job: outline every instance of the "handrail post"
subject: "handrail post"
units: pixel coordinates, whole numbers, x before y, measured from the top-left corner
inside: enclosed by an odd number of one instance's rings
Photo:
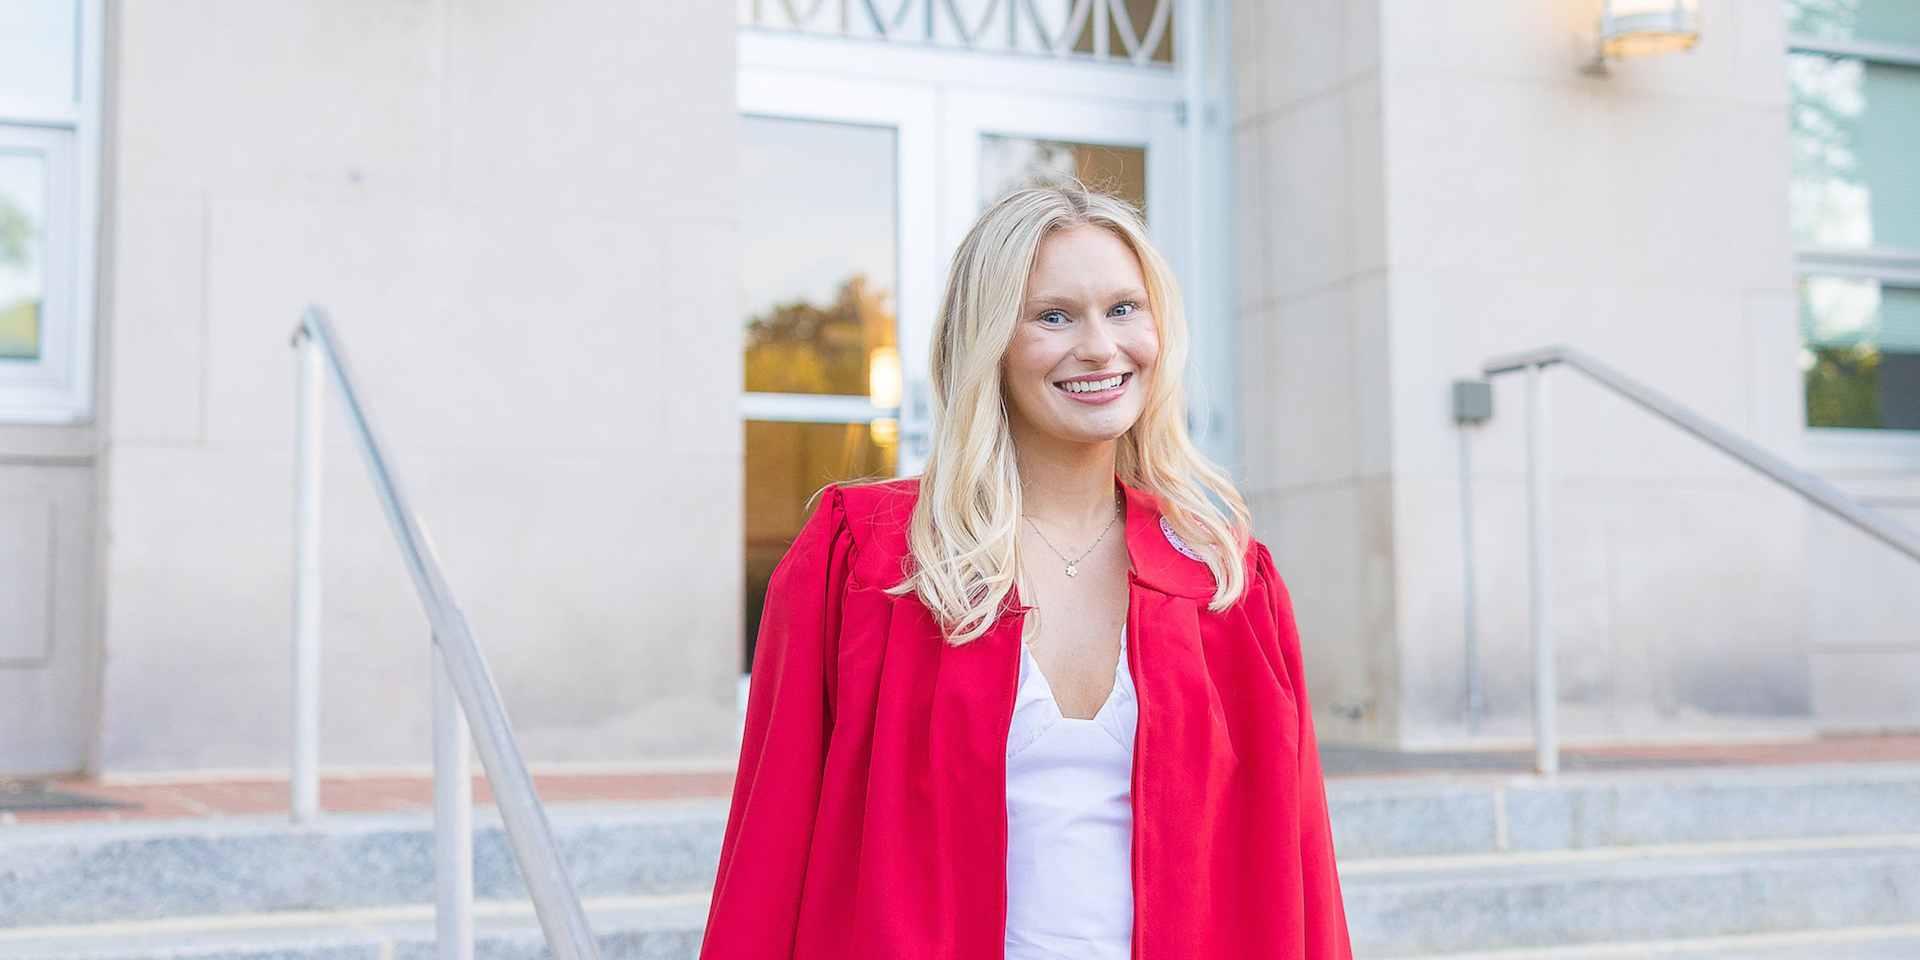
[[[473,902],[474,897],[471,759],[471,733],[452,681],[437,635],[431,645],[435,850],[437,957],[441,960],[472,960],[474,953]]]
[[[319,742],[320,661],[322,428],[325,381],[322,352],[311,336],[302,331],[296,335],[296,415],[294,461],[295,484],[294,511],[292,690],[292,744],[290,766],[291,815],[294,823],[311,824],[319,812],[318,746]]]
[[[1452,386],[1452,414],[1458,429],[1458,451],[1461,531],[1463,652],[1466,681],[1468,734],[1479,735],[1483,705],[1478,639],[1476,556],[1474,537],[1472,434],[1474,427],[1490,419],[1493,413],[1492,385],[1484,380],[1455,380]]]
[[[1470,735],[1479,735],[1483,702],[1478,643],[1477,586],[1475,571],[1474,521],[1471,452],[1471,423],[1463,421],[1458,424],[1461,514],[1462,588],[1462,618],[1467,700],[1468,731]]]
[[[1531,628],[1534,653],[1536,765],[1542,775],[1558,772],[1558,750],[1554,718],[1557,702],[1547,549],[1549,538],[1549,505],[1546,472],[1546,413],[1542,375],[1547,364],[1565,364],[1640,407],[1732,457],[1822,509],[1911,558],[1920,561],[1920,533],[1839,488],[1696,413],[1595,358],[1568,346],[1542,348],[1494,357],[1482,364],[1482,373],[1489,377],[1519,371],[1526,374]]]
[[[323,354],[346,418],[433,631],[435,649],[468,725],[473,728],[472,746],[476,748],[551,954],[558,960],[600,960],[600,950],[538,796],[537,789],[520,754],[498,692],[469,624],[453,597],[423,524],[409,505],[369,411],[361,404],[350,368],[322,308],[312,304],[303,314],[294,344],[311,339]]]
[[[1529,589],[1530,623],[1533,654],[1534,718],[1536,772],[1541,775],[1557,774],[1560,765],[1557,735],[1557,676],[1552,621],[1550,556],[1550,503],[1547,474],[1547,413],[1543,363],[1532,363],[1525,368],[1527,443],[1527,478],[1529,545]]]

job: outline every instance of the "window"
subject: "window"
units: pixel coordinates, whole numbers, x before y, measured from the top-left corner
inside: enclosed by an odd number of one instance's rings
[[[1113,193],[1144,211],[1146,203],[1146,150],[1139,147],[1121,147],[983,134],[980,138],[982,175],[980,196],[983,203],[989,202],[1016,187],[1035,172],[1046,171],[1073,175],[1091,187]]]
[[[810,513],[813,493],[829,482],[890,477],[895,474],[900,374],[897,345],[896,130],[889,126],[747,115],[741,118],[743,203],[742,279],[745,416],[745,668],[750,666],[770,576]]]
[[[1920,165],[1913,159],[1920,156],[1920,5],[1906,0],[1785,0],[1791,38],[1788,68],[1792,146],[1791,212],[1800,276],[1799,295],[1808,422],[1815,459],[1825,459],[1813,446],[1854,443],[1854,450],[1889,451],[1886,440],[1910,445],[1910,454],[1899,457],[1902,467],[1920,466]]]
[[[93,238],[97,203],[100,3],[96,0],[12,0],[0,4],[0,422],[51,423],[84,421],[92,414]]]
[[[1920,431],[1920,288],[1895,286],[1871,278],[1804,276],[1800,283],[1800,315],[1803,334],[1808,426],[1821,427]]]

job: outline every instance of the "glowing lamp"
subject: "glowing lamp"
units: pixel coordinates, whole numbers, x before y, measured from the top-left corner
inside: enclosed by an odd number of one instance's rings
[[[902,390],[901,377],[901,364],[897,348],[892,346],[878,346],[869,351],[869,397],[872,405],[883,410],[891,410],[900,407]]]
[[[1658,55],[1690,49],[1699,39],[1697,0],[1605,0],[1600,27],[1600,56],[1617,58]]]

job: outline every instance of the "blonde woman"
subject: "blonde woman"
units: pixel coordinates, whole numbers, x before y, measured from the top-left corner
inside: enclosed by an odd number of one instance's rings
[[[758,644],[739,769],[702,951],[704,959],[1010,960],[1345,960],[1351,954],[1290,599],[1229,478],[1198,455],[1185,432],[1180,377],[1189,349],[1175,280],[1130,205],[1070,181],[1022,188],[987,208],[957,251],[935,328],[931,375],[934,436],[922,477],[828,489],[772,578]]]

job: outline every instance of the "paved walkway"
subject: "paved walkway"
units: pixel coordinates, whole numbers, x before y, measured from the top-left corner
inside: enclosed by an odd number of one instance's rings
[[[179,817],[211,817],[287,813],[291,807],[288,781],[264,779],[151,781],[134,782],[64,779],[47,782],[44,786],[65,795],[110,805],[76,808],[0,809],[0,825],[19,823],[76,822]],[[730,796],[732,773],[651,773],[645,774],[535,776],[540,797],[547,802],[614,801]],[[325,812],[394,811],[424,809],[432,806],[431,776],[332,777],[322,781],[321,806]],[[492,804],[492,796],[483,778],[475,777],[475,804]]]
[[[285,779],[190,779],[154,781],[68,779],[30,783],[0,781],[0,825],[273,814],[289,810],[289,791]],[[1562,753],[1563,770],[1823,763],[1920,762],[1920,735],[1836,736],[1791,743],[1736,743],[1569,748]],[[614,801],[730,796],[731,772],[535,776],[540,795],[547,802]],[[1413,753],[1327,745],[1321,750],[1328,777],[1456,772],[1525,773],[1532,769],[1531,752]],[[426,776],[370,776],[331,778],[322,783],[322,808],[334,812],[415,810],[431,807],[431,778]],[[491,796],[483,780],[476,778],[475,803],[491,804]]]

